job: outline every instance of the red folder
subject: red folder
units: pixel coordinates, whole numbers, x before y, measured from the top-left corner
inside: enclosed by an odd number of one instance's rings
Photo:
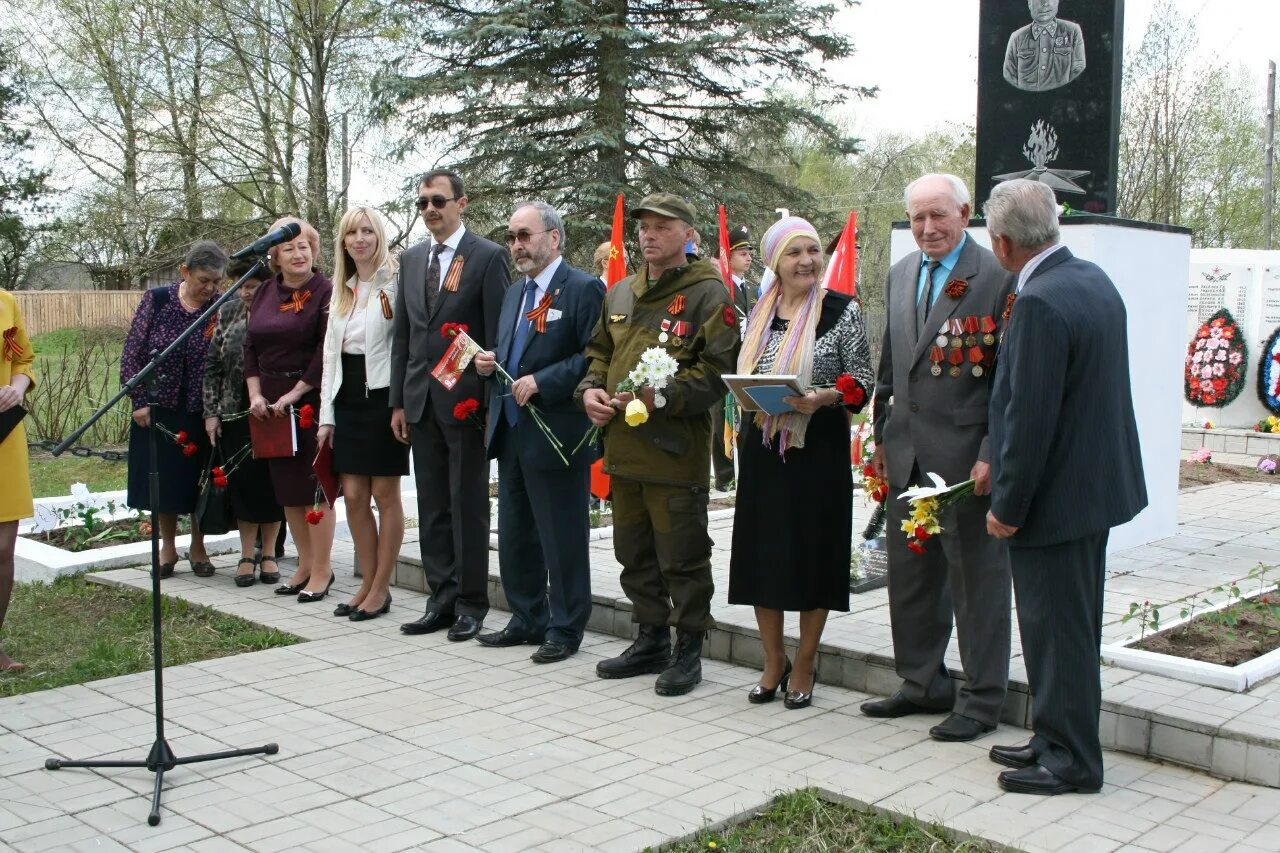
[[[250,414],[249,422],[253,455],[255,459],[288,458],[294,456],[297,451],[297,443],[296,422],[292,416],[270,417],[260,420]]]
[[[336,501],[342,494],[340,478],[334,469],[333,451],[329,443],[319,446],[313,465],[313,470],[316,476],[317,482],[328,504],[329,508],[333,508]]]

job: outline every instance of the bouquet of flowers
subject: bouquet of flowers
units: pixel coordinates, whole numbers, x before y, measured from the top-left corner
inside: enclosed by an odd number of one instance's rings
[[[646,404],[639,397],[639,390],[648,387],[655,390],[654,405],[659,408],[663,407],[666,401],[661,391],[667,387],[679,370],[679,362],[662,347],[650,347],[642,353],[637,364],[617,386],[614,393],[630,392],[637,395],[624,409],[624,421],[631,427],[639,426],[650,418]],[[578,452],[582,447],[591,445],[600,437],[601,429],[593,425],[585,434],[573,452]]]
[[[975,480],[971,479],[950,487],[939,475],[930,471],[927,476],[932,482],[932,486],[919,486],[904,491],[899,497],[909,502],[912,508],[911,516],[902,522],[902,531],[907,534],[907,548],[915,553],[921,554],[925,552],[925,542],[944,531],[938,520],[942,510],[970,496],[975,489]]]
[[[445,387],[451,390],[476,355],[484,350],[469,336],[467,324],[445,323],[441,330],[442,335],[454,340],[432,373]],[[525,406],[536,424],[567,467],[569,463],[563,452],[563,444],[547,424],[538,408],[530,402]],[[454,417],[459,420],[473,419],[479,421],[478,411],[479,401],[469,397],[455,406]],[[510,388],[515,381],[500,363],[495,363],[495,375],[505,388]]]

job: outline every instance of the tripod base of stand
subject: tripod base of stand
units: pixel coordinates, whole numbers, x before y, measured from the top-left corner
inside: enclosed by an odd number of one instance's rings
[[[50,758],[45,761],[45,770],[56,770],[67,768],[144,768],[156,774],[151,809],[148,818],[148,825],[155,826],[160,823],[160,803],[164,773],[180,765],[199,763],[230,758],[261,754],[274,755],[279,751],[278,744],[270,743],[261,747],[231,750],[178,758],[167,742],[162,738],[155,741],[147,758],[142,761],[97,760],[79,761]]]

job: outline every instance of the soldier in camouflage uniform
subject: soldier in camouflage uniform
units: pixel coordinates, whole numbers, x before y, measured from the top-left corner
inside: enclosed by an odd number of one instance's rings
[[[670,193],[648,195],[629,215],[639,221],[639,239],[646,264],[610,289],[586,355],[589,368],[576,393],[592,423],[604,428],[605,470],[612,478],[615,555],[622,565],[621,585],[633,604],[633,618],[639,625],[639,637],[621,656],[598,663],[597,674],[604,679],[660,672],[654,688],[661,695],[687,694],[701,679],[700,653],[705,632],[711,627],[710,602],[714,587],[711,575],[711,540],[707,531],[708,482],[711,406],[720,404],[726,389],[719,376],[734,369],[740,337],[736,312],[715,266],[707,261],[686,259],[683,249],[693,230],[694,210],[688,202]],[[631,427],[618,415],[634,395],[615,391],[649,347],[664,348],[681,366],[673,381],[657,396],[651,387],[637,392],[650,414],[647,422]],[[677,641],[673,657],[669,626],[676,627]]]

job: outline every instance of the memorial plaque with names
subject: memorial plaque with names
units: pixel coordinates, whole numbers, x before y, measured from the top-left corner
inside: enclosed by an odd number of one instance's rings
[[[1280,324],[1280,268],[1267,268],[1264,272],[1262,283],[1259,312],[1260,334],[1264,338],[1270,335]]]
[[[1106,213],[1115,212],[1123,46],[1123,0],[982,0],[980,7],[977,140],[975,190],[977,214],[997,182],[1019,177],[1037,180],[1052,187],[1060,200],[1083,212]]]

